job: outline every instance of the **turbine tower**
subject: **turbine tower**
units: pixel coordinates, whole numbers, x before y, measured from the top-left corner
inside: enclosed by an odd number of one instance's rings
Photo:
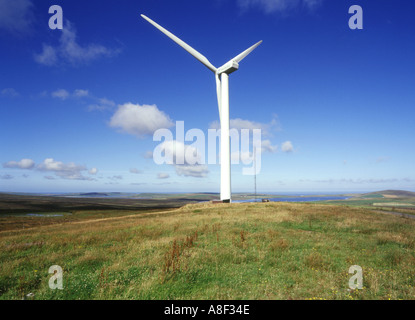
[[[229,110],[229,75],[239,69],[239,63],[263,41],[261,40],[229,61],[222,66],[217,68],[204,56],[193,48],[149,18],[142,14],[140,15],[142,17],[188,52],[215,74],[217,96],[219,111],[221,134],[220,152],[221,172],[220,199],[224,202],[231,202],[231,169],[230,146]]]

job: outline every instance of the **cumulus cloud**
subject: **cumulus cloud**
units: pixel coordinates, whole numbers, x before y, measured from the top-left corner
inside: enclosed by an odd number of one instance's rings
[[[158,173],[157,176],[158,179],[167,179],[171,176],[167,173]]]
[[[6,168],[10,168],[27,169],[31,169],[35,166],[35,162],[33,160],[29,159],[23,159],[19,161],[10,161],[6,163],[3,164],[3,167]]]
[[[238,118],[230,120],[231,138],[231,159],[233,164],[239,164],[242,160],[242,163],[247,164],[252,163],[254,158],[253,153],[246,150],[239,150],[239,138],[236,144],[233,138],[234,130],[236,130],[241,140],[241,147],[248,142],[253,151],[256,147],[262,153],[274,153],[278,151],[278,146],[272,144],[272,142],[268,139],[262,140],[262,137],[272,136],[272,132],[281,130],[280,127],[277,115],[274,114],[271,121],[268,123],[264,123]],[[249,130],[251,136],[248,141],[243,140],[242,129]],[[210,129],[220,129],[220,123],[217,121],[210,123]],[[254,129],[260,129],[261,131],[259,135],[255,133]]]
[[[259,8],[265,12],[265,13],[284,12],[294,9],[298,7],[304,7],[310,10],[314,10],[314,9],[322,4],[323,0],[238,0],[237,2],[240,8],[244,11],[251,8]]]
[[[155,158],[154,157],[155,162],[160,164],[164,161],[169,164],[179,165],[182,164],[189,164],[191,165],[204,163],[201,153],[197,148],[191,145],[185,145],[183,142],[174,140],[166,140],[159,145],[155,150],[154,154]]]
[[[277,152],[278,148],[278,146],[272,145],[272,144],[270,140],[262,140],[261,143],[261,151],[264,152],[274,153]]]
[[[102,57],[112,57],[118,55],[121,51],[118,49],[111,49],[99,44],[90,44],[83,46],[78,43],[76,31],[72,24],[66,20],[65,25],[61,32],[61,36],[59,41],[59,45],[53,46],[44,43],[42,52],[34,55],[35,61],[46,66],[52,66],[56,65],[60,62],[65,63],[69,63],[75,66],[82,65],[89,63],[92,61]]]
[[[21,34],[28,32],[33,21],[33,3],[29,0],[0,0],[0,29],[13,33]]]
[[[95,179],[83,176],[81,172],[89,170],[85,166],[79,165],[72,162],[68,163],[64,163],[59,161],[56,161],[52,158],[47,158],[41,163],[37,165],[35,163],[32,159],[23,159],[19,161],[10,161],[3,164],[3,168],[20,169],[24,169],[29,170],[34,169],[39,171],[48,172],[54,172],[56,176],[64,179],[75,180],[95,180]],[[88,171],[91,175],[94,175],[99,171],[95,168],[93,168]],[[52,176],[45,176],[45,178],[51,180]],[[23,175],[24,177],[28,177],[27,175]]]
[[[291,141],[287,141],[282,144],[281,149],[282,151],[287,153],[292,152],[293,152],[294,149]]]
[[[109,126],[119,129],[122,132],[127,133],[142,138],[147,135],[151,135],[158,129],[172,127],[174,124],[168,115],[158,109],[156,105],[143,105],[128,103],[121,105],[119,105],[117,110],[110,120]]]
[[[73,162],[65,164],[64,162],[56,161],[52,158],[46,158],[41,164],[37,165],[37,169],[41,171],[47,171],[54,172],[56,176],[64,179],[75,180],[95,180],[88,177],[82,176],[82,172],[88,169],[84,166],[75,164]]]
[[[209,172],[208,168],[204,163],[204,159],[201,152],[195,147],[191,145],[186,145],[182,142],[173,140],[174,141],[165,141],[158,146],[155,153],[155,162],[160,164],[162,163],[166,163],[174,166],[177,174],[181,176],[192,177],[205,177]]]

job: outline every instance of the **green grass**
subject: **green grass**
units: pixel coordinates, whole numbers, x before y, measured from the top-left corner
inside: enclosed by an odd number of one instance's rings
[[[181,209],[164,213],[151,213],[85,223],[78,221],[40,227],[27,230],[0,232],[0,299],[20,299],[30,292],[35,294],[35,299],[415,299],[415,221],[358,208],[312,204],[280,203],[246,203],[227,205],[188,205]],[[48,270],[53,264],[63,267],[63,290],[51,290],[48,285],[49,277]],[[363,267],[363,289],[350,291],[348,285],[351,275],[347,272],[352,264]]]
[[[391,199],[374,197],[378,195],[371,195],[373,199],[366,199],[369,197],[359,197],[353,198],[346,200],[340,200],[318,201],[314,202],[315,204],[336,205],[341,206],[362,208],[369,209],[377,211],[382,211],[400,213],[407,214],[415,216],[415,203],[414,198],[397,198]]]
[[[359,197],[366,199],[371,199],[375,198],[376,199],[383,198],[385,197],[381,194],[369,194],[365,195],[366,194],[362,195]]]

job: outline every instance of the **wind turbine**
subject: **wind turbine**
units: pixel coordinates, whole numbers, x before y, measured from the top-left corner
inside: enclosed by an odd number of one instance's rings
[[[220,153],[221,169],[220,200],[224,202],[231,202],[231,169],[229,123],[229,75],[239,69],[239,63],[251,52],[262,43],[262,40],[258,42],[229,61],[222,66],[217,68],[204,56],[193,48],[145,15],[141,14],[142,17],[192,55],[210,70],[215,73],[217,97],[219,110],[221,133]]]

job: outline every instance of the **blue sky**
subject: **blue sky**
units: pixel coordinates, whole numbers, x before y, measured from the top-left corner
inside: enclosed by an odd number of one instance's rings
[[[205,55],[217,68],[261,39],[262,44],[240,63],[240,70],[230,75],[230,112],[231,124],[238,128],[243,124],[262,129],[265,147],[261,157],[261,171],[257,178],[258,191],[267,192],[346,192],[397,189],[415,190],[415,59],[415,4],[406,0],[391,1],[381,0],[350,1],[308,0],[245,0],[71,1],[0,0],[0,191],[27,192],[121,191],[126,192],[219,192],[220,165],[207,165],[192,168],[155,164],[150,155],[159,142],[153,141],[152,134],[155,129],[169,127],[173,133],[175,121],[184,121],[185,130],[196,128],[206,131],[219,119],[213,73],[139,16],[142,12]],[[232,191],[254,191],[254,177],[242,175],[242,165],[232,165]],[[348,7],[356,4],[363,8],[364,30],[350,30]],[[63,8],[64,30],[49,29],[49,7],[57,3]]]

